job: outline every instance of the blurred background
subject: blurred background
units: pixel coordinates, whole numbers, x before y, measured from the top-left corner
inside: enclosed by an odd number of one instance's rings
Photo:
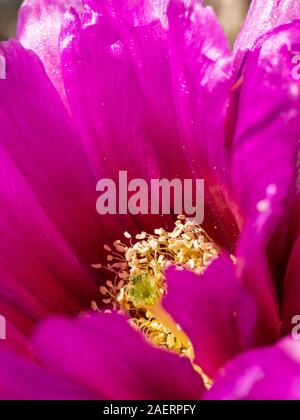
[[[216,11],[232,45],[234,41],[249,7],[251,0],[206,0],[206,3],[212,5]],[[16,23],[17,11],[23,0],[0,0],[0,41],[14,36]]]
[[[17,11],[19,7],[23,0],[0,0],[0,39],[2,40],[14,36],[15,32],[16,21]]]
[[[205,0],[205,3],[212,6],[215,10],[232,46],[237,36],[243,22],[245,18],[251,2],[251,0]]]

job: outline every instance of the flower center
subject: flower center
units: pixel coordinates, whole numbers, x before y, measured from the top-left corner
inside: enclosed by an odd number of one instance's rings
[[[136,235],[135,241],[130,234],[125,231],[126,244],[119,240],[115,241],[112,248],[105,244],[104,249],[108,252],[106,265],[98,264],[93,267],[106,270],[109,274],[110,278],[106,281],[106,285],[100,287],[103,303],[109,305],[108,310],[113,309],[128,315],[132,326],[142,331],[151,342],[160,347],[187,357],[193,362],[194,356],[193,347],[189,339],[166,311],[162,308],[161,300],[167,292],[165,273],[167,268],[174,266],[180,269],[187,269],[201,275],[211,262],[218,257],[220,251],[218,248],[201,227],[194,222],[187,221],[184,216],[179,216],[173,231],[169,232],[163,229],[156,229],[152,235],[145,232]],[[194,366],[197,371],[209,382],[199,367]],[[91,304],[94,310],[99,310],[95,302]]]

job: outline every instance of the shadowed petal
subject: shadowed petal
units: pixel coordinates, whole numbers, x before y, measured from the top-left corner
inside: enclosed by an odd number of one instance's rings
[[[57,229],[53,222],[45,212],[32,190],[0,145],[0,157],[1,161],[0,174],[0,193],[1,205],[0,234],[1,238],[0,245],[0,312],[18,329],[24,334],[29,335],[33,324],[50,313],[75,313],[90,305],[91,300],[97,296],[97,288],[77,257],[72,248]],[[15,340],[8,330],[8,341]]]
[[[300,400],[300,343],[286,339],[274,347],[246,353],[228,364],[223,371],[221,376],[216,382],[211,391],[206,395],[206,399],[215,400]]]
[[[84,265],[91,271],[90,265],[98,262],[101,258],[102,247],[106,243],[110,243],[122,237],[126,230],[137,234],[141,229],[130,213],[120,217],[116,223],[116,215],[100,217],[96,210],[96,204],[99,194],[96,190],[97,180],[93,174],[76,129],[75,121],[71,120],[59,96],[47,77],[40,61],[34,53],[26,50],[16,41],[0,44],[0,51],[6,59],[7,79],[0,81],[0,105],[1,143],[31,187],[48,217],[80,258]],[[93,157],[100,162],[101,173],[104,178],[110,173],[104,173],[102,163],[105,167],[105,159],[98,150]],[[154,227],[160,226],[162,217],[158,216]],[[116,159],[113,153],[108,158],[112,162]],[[149,216],[151,228],[154,223]],[[144,154],[141,159],[141,166],[144,161]],[[96,122],[98,117],[94,115]],[[107,141],[112,140],[108,136]]]
[[[55,374],[49,372],[39,367],[34,363],[7,350],[2,344],[0,347],[0,369],[1,373],[0,380],[0,400],[88,400],[95,399],[98,397],[90,391]]]
[[[32,357],[31,344],[29,336],[31,337],[32,322],[28,327],[27,325],[28,334],[26,334],[26,323],[29,324],[27,317],[24,315],[23,311],[16,307],[13,302],[5,302],[1,298],[0,305],[0,311],[1,315],[4,319],[4,331],[1,331],[0,334],[1,340],[5,335],[5,342],[3,339],[3,344],[9,349],[22,355],[30,358]],[[14,325],[3,315],[8,313],[10,311],[14,311],[11,318],[14,320]],[[3,325],[3,319],[2,322]]]
[[[96,188],[96,180],[92,175],[79,142],[67,113],[58,95],[46,75],[42,65],[38,58],[34,53],[24,50],[18,42],[12,41],[0,44],[0,51],[6,59],[7,79],[0,81],[0,120],[1,130],[0,141],[1,145],[28,183],[48,217],[77,252],[85,263],[92,264],[98,256],[99,242],[101,236],[101,229],[95,207],[97,197]]]
[[[195,362],[200,366],[208,376],[215,377],[218,371],[226,362],[240,351],[254,344],[254,332],[256,320],[256,310],[254,302],[243,286],[237,282],[234,264],[224,255],[209,266],[203,275],[197,275],[187,271],[169,270],[167,277],[168,281],[168,292],[163,304],[166,309],[179,324],[190,338],[195,350],[196,356]]]
[[[25,334],[29,333],[33,323],[50,312],[73,313],[90,304],[91,298],[95,296],[96,290],[94,282],[88,275],[87,270],[91,271],[90,264],[99,258],[101,231],[95,207],[96,198],[95,189],[96,183],[87,165],[83,154],[64,107],[55,90],[48,79],[40,62],[34,53],[26,51],[15,40],[0,46],[1,53],[6,57],[7,78],[0,81],[0,123],[1,127],[0,144],[1,166],[0,196],[2,208],[0,222],[1,239],[0,244],[0,259],[1,273],[0,304],[4,314],[13,325]]]
[[[82,384],[107,399],[199,399],[203,391],[203,385],[200,377],[193,369],[189,360],[156,348],[146,342],[139,332],[130,327],[125,318],[115,314],[103,314],[75,321],[63,320],[52,320],[40,327],[36,334],[34,341],[37,353],[46,365]]]

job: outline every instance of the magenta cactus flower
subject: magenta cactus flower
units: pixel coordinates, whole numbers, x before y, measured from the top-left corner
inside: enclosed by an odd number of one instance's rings
[[[298,161],[300,130],[300,84],[296,65],[300,52],[300,0],[253,1],[232,53],[213,11],[200,0],[26,0],[20,10],[16,40],[0,43],[0,55],[5,61],[5,78],[0,81],[0,152],[1,166],[0,189],[1,204],[0,233],[0,314],[6,318],[6,339],[0,341],[0,399],[300,399],[300,346],[295,333],[295,317],[300,314],[299,248],[300,244]],[[205,179],[205,216],[202,227],[181,217],[140,214],[99,215],[96,210],[98,179],[117,180],[120,170],[149,182],[153,179]]]

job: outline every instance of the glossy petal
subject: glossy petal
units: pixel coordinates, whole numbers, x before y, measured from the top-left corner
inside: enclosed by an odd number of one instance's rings
[[[231,57],[228,42],[211,8],[202,6],[198,1],[192,2],[192,6],[187,8],[184,1],[170,1],[168,12],[169,23],[168,40],[174,92],[178,121],[183,142],[190,157],[191,169],[196,170],[195,163],[204,166],[207,170],[215,166],[222,173],[226,168],[226,153],[224,147],[224,117],[230,86]],[[218,101],[214,100],[217,95]]]
[[[84,2],[90,6],[93,10],[112,18],[118,20],[120,24],[128,24],[134,26],[139,26],[146,25],[156,20],[160,20],[164,23],[166,23],[166,13],[169,0],[103,0],[84,0]]]
[[[81,19],[74,11],[70,12],[63,32],[62,51],[65,79],[72,111],[75,117],[85,141],[85,145],[93,168],[97,175],[104,173],[115,176],[120,169],[128,170],[130,178],[139,175],[143,178],[157,177],[159,173],[158,165],[153,147],[159,147],[154,142],[160,139],[161,155],[164,155],[166,164],[166,152],[173,153],[167,146],[165,123],[158,130],[157,111],[149,106],[139,82],[143,76],[143,71],[149,62],[152,69],[154,64],[161,70],[155,79],[152,71],[152,84],[161,83],[165,88],[157,91],[156,107],[160,112],[163,105],[166,113],[165,119],[169,122],[173,110],[169,95],[170,81],[166,70],[165,45],[159,46],[158,40],[152,38],[162,36],[162,29],[158,23],[153,23],[149,26],[132,28],[125,25],[119,25],[89,9]],[[140,42],[150,36],[147,59],[143,54],[148,45]],[[175,142],[178,137],[175,126],[169,135],[174,134]],[[157,58],[153,64],[152,53]],[[149,68],[145,74],[151,73]],[[170,111],[166,105],[171,105]]]
[[[194,347],[196,355],[195,361],[209,377],[215,377],[218,371],[226,362],[240,351],[254,344],[254,335],[256,320],[256,310],[254,302],[243,286],[237,282],[234,266],[230,259],[224,256],[212,264],[203,275],[197,275],[187,271],[178,271],[172,268],[168,273],[168,292],[163,304],[166,309],[179,324],[190,338]]]
[[[189,361],[178,356],[153,347],[145,341],[141,334],[129,326],[125,318],[115,314],[108,315],[103,314],[75,321],[63,320],[56,320],[50,321],[40,328],[35,337],[34,342],[37,353],[46,365],[81,384],[108,399],[199,399],[203,391],[203,385],[200,377],[193,369]]]
[[[0,369],[1,373],[0,380],[0,400],[85,400],[96,399],[96,395],[77,384],[69,381],[55,374],[49,372],[39,367],[31,361],[19,356],[12,352],[10,352],[1,345],[0,348]]]
[[[300,344],[290,339],[286,339],[274,347],[254,351],[247,353],[232,361],[224,370],[221,377],[216,382],[211,391],[206,395],[206,399],[215,400],[300,400]]]
[[[24,47],[33,50],[40,58],[44,65],[48,75],[65,101],[65,92],[61,72],[61,62],[59,46],[59,39],[63,17],[66,10],[71,7],[76,7],[77,11],[81,9],[81,0],[25,0],[19,11],[18,25],[17,30],[17,37]]]
[[[276,214],[288,199],[287,192],[295,192],[296,161],[298,149],[297,141],[300,130],[299,113],[300,97],[299,93],[300,83],[293,78],[293,51],[300,50],[299,21],[276,30],[260,40],[254,51],[248,54],[247,59],[240,99],[238,124],[233,146],[233,152],[232,181],[236,196],[246,219],[250,217],[256,218],[260,215],[257,228],[262,231],[272,209]],[[269,234],[267,226],[265,235]]]
[[[219,150],[218,161],[225,161],[221,148],[213,147],[212,142],[222,144],[222,138],[218,139],[216,133],[220,135],[227,85],[225,72],[220,69],[218,73],[224,76],[219,86],[214,77],[208,78],[214,62],[221,55],[226,47],[219,28],[211,13],[201,8],[197,12],[200,16],[193,28],[191,18],[192,10],[185,9],[189,15],[187,33],[183,29],[185,22],[179,21],[173,8],[169,17],[170,32],[160,14],[149,12],[148,1],[120,2],[92,1],[81,18],[73,9],[67,16],[62,36],[62,59],[66,86],[71,109],[84,141],[85,148],[95,174],[115,179],[120,169],[127,170],[129,178],[137,177],[148,180],[152,178],[204,178],[213,191],[211,217],[205,219],[210,222],[209,230],[213,234],[220,231],[224,235],[234,232],[234,219],[226,204],[226,192],[216,186],[215,176],[207,171],[208,151]],[[182,105],[185,100],[182,90],[185,80],[178,84],[181,70],[187,66],[189,76],[187,90],[203,85],[203,91],[196,92],[199,102],[195,109],[196,97],[187,93],[188,110],[184,114]],[[215,109],[214,102],[210,101],[211,112],[199,113],[207,109],[209,96],[215,94],[220,97]],[[190,36],[190,44],[182,56],[182,42]],[[144,227],[153,226],[152,218],[145,217],[142,221]],[[216,52],[215,57],[207,57],[208,48],[214,45]],[[205,118],[212,114],[219,119],[212,124]],[[212,28],[217,29],[215,37],[211,39],[209,35]],[[193,156],[202,158],[197,166]],[[193,125],[197,121],[204,122],[201,126],[197,124]],[[216,130],[208,134],[209,128]],[[179,57],[184,61],[177,64]],[[200,64],[191,66],[196,61]],[[220,229],[215,229],[216,223]],[[224,234],[224,224],[227,228]]]
[[[241,277],[256,295],[260,303],[264,325],[262,334],[267,337],[266,329],[271,328],[276,335],[279,326],[277,305],[274,288],[270,276],[266,254],[268,245],[279,228],[281,238],[285,238],[287,231],[286,217],[290,212],[295,199],[297,172],[298,141],[300,132],[299,111],[300,107],[299,82],[293,78],[293,65],[292,60],[294,51],[300,51],[300,22],[296,22],[275,30],[260,40],[253,51],[248,53],[239,103],[239,114],[233,148],[232,179],[233,189],[241,210],[245,223],[238,251],[240,272]]]
[[[292,20],[299,19],[300,17],[300,0],[263,0],[265,1],[257,0],[252,0],[248,14],[245,22],[235,44],[234,51],[236,55],[236,64],[241,63],[242,60],[246,51],[254,46],[255,42],[260,36],[281,25],[287,23]]]
[[[237,233],[235,214],[228,188],[228,159],[224,135],[224,122],[231,83],[231,54],[227,39],[212,9],[204,6],[198,1],[188,2],[175,0],[170,2],[168,13],[169,22],[168,41],[177,118],[181,139],[188,156],[190,169],[194,175],[205,179],[206,194],[205,198],[206,208],[204,223],[206,229],[215,240],[221,245],[232,251]]]

